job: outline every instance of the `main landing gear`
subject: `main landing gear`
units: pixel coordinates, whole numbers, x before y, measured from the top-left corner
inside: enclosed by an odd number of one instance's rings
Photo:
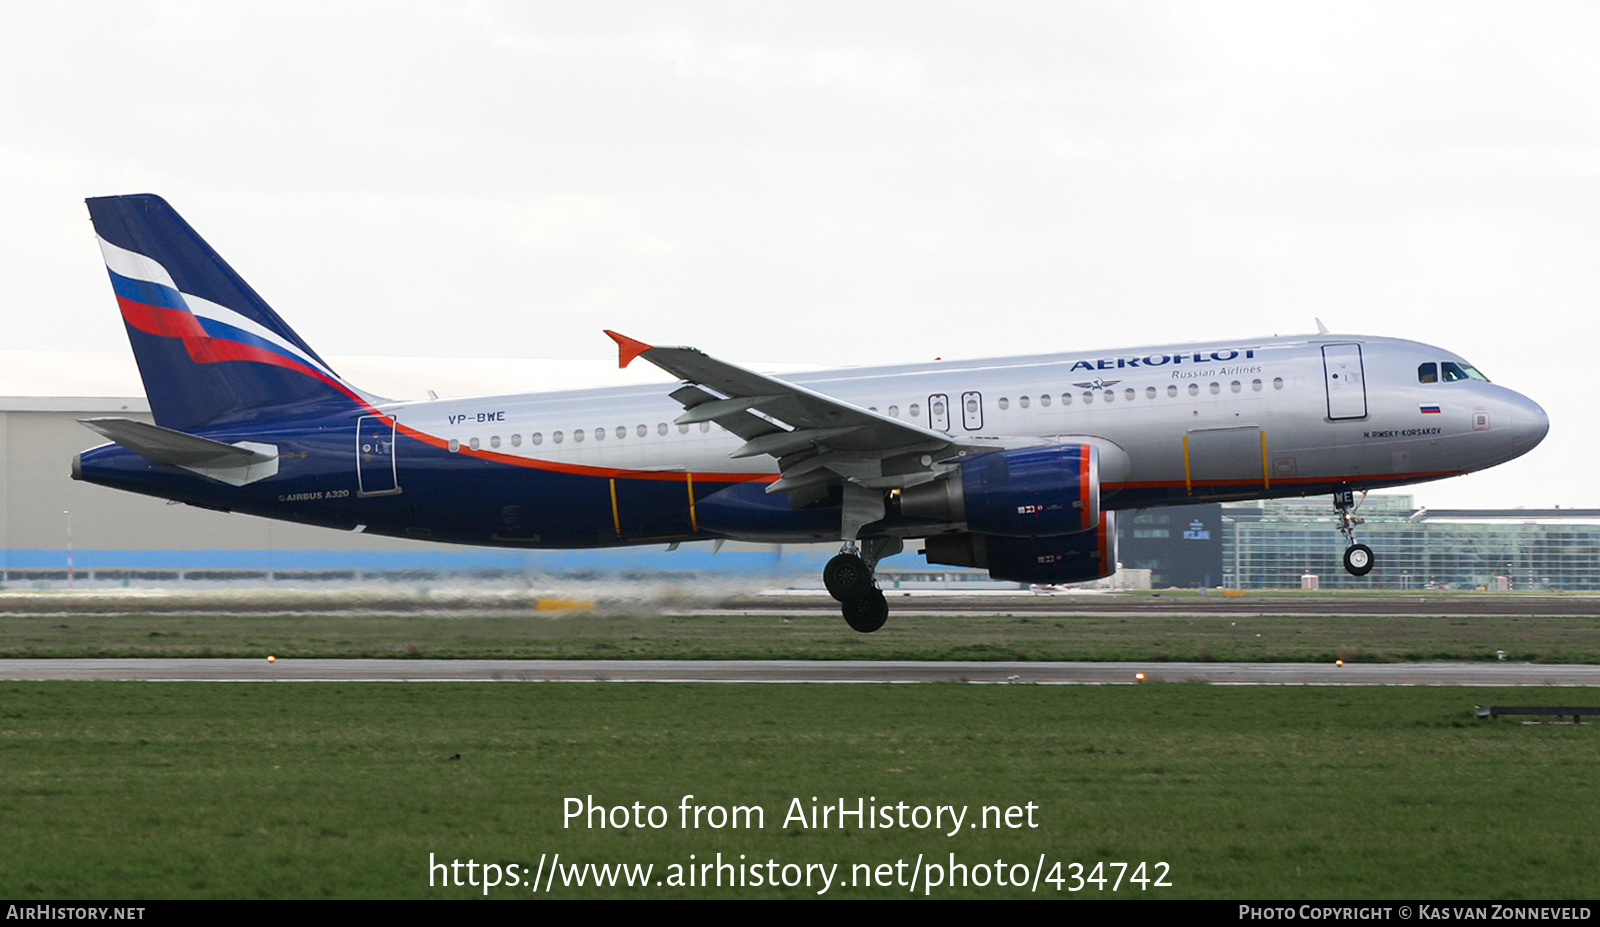
[[[1372,549],[1356,540],[1356,526],[1364,523],[1364,519],[1355,516],[1354,512],[1365,498],[1366,492],[1362,493],[1361,500],[1356,500],[1352,491],[1335,492],[1333,502],[1339,522],[1338,529],[1344,536],[1348,545],[1343,555],[1343,566],[1348,573],[1356,577],[1364,576],[1371,572],[1375,564],[1375,558]]]
[[[853,630],[863,633],[870,633],[882,628],[888,616],[888,604],[883,592],[877,588],[873,573],[876,563],[884,557],[893,555],[903,549],[903,542],[897,538],[863,540],[859,548],[853,543],[847,543],[842,551],[828,562],[823,573],[824,583],[830,594],[839,602],[846,621]]]

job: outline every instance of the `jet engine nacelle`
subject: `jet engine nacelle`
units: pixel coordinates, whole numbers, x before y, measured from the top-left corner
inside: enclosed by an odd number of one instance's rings
[[[1099,450],[1091,444],[1067,444],[999,451],[961,461],[959,472],[944,479],[905,490],[900,497],[903,515],[957,524],[964,523],[972,534],[1014,538],[1053,537],[1091,530],[1100,522]]]
[[[1116,571],[1116,534],[1114,513],[1106,512],[1093,529],[1062,536],[1037,538],[1016,538],[966,533],[927,537],[924,552],[929,563],[985,568],[993,579],[1032,584],[1060,584],[1091,581],[1109,576]]]

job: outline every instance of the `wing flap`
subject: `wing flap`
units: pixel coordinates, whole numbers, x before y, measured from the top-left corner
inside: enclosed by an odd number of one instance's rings
[[[875,490],[915,485],[933,478],[938,462],[965,449],[949,435],[894,418],[778,378],[759,373],[713,357],[693,347],[651,345],[608,331],[619,347],[622,364],[640,357],[686,382],[670,395],[687,410],[675,420],[680,424],[712,421],[745,440],[730,456],[736,458],[770,456],[777,460],[781,476],[767,491],[788,493],[792,505],[799,507],[826,496],[830,488],[848,483]]]

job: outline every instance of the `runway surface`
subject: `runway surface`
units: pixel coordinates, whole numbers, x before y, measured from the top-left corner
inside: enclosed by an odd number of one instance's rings
[[[688,682],[711,683],[956,683],[1082,685],[1181,682],[1240,685],[1600,686],[1600,666],[1487,663],[1346,664],[1216,663],[754,661],[434,660],[330,659],[326,660],[166,659],[0,659],[0,680],[35,680],[393,682]]]
[[[1600,613],[1600,597],[1573,595],[1503,594],[1359,594],[1275,595],[1269,592],[1235,596],[1221,594],[1199,595],[992,592],[961,594],[885,589],[892,612],[922,615],[1007,615],[1068,616],[1091,615],[1125,617],[1159,615],[1230,617],[1285,615],[1394,617],[1399,616],[1558,616],[1589,617]],[[714,608],[692,610],[692,614],[785,615],[837,612],[837,604],[823,592],[790,592],[731,599]]]
[[[837,615],[838,604],[822,590],[787,590],[715,600],[666,602],[612,588],[557,596],[508,590],[375,591],[363,587],[339,589],[227,590],[114,589],[82,590],[69,594],[10,590],[0,597],[0,613],[16,616],[198,614],[402,614],[516,616],[572,609],[617,614],[638,612],[692,615]],[[915,590],[885,588],[892,614],[930,615],[1143,616],[1151,615],[1233,617],[1280,615],[1593,617],[1600,614],[1600,596],[1523,593],[1329,593],[1302,595],[1255,591],[1246,595],[1070,592]]]

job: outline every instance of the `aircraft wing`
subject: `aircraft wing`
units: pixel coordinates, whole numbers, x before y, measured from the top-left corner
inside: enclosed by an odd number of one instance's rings
[[[788,492],[796,508],[826,496],[831,486],[847,481],[877,489],[903,488],[933,479],[937,461],[960,454],[962,449],[950,435],[887,416],[783,380],[755,372],[708,355],[693,347],[649,345],[608,330],[606,334],[619,344],[622,368],[639,356],[686,382],[670,395],[687,410],[675,420],[678,425],[712,421],[745,440],[731,457],[771,456],[778,461],[781,477],[767,492]]]

